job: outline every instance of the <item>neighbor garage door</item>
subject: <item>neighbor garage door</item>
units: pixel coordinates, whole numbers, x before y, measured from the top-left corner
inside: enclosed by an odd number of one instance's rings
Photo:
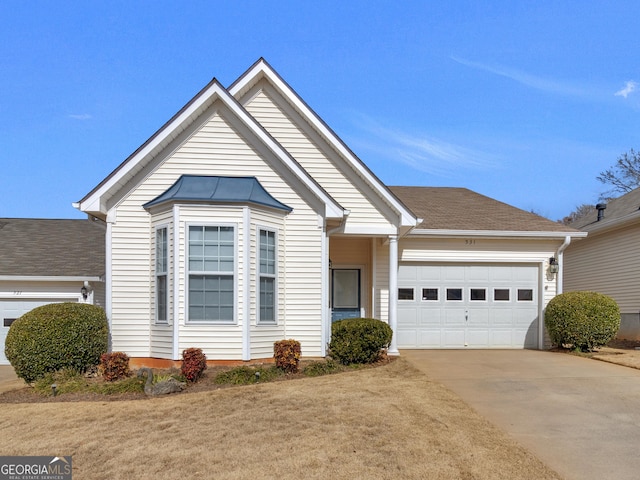
[[[400,264],[398,279],[398,313],[397,342],[399,348],[535,348],[538,344],[538,267],[527,265],[444,265]]]
[[[8,365],[9,363],[5,356],[4,349],[5,341],[10,325],[14,319],[18,318],[32,309],[45,304],[53,303],[57,303],[65,301],[77,301],[77,299],[38,299],[22,300],[8,299],[6,300],[0,300],[0,360],[0,365]]]

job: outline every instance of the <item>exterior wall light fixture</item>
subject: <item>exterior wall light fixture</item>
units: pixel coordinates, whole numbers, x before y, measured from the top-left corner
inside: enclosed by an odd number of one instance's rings
[[[549,260],[549,272],[553,274],[557,274],[559,271],[559,265],[556,258],[552,256]]]

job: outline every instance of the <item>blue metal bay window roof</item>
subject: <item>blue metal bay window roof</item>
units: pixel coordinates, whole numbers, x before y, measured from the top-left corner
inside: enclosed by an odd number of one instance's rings
[[[159,204],[182,201],[200,203],[232,203],[245,204],[250,203],[285,211],[291,212],[292,208],[282,203],[269,194],[255,177],[198,176],[194,175],[182,175],[172,186],[163,193],[142,206],[146,209]]]

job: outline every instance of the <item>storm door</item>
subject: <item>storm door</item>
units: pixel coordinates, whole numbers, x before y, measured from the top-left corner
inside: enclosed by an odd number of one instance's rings
[[[346,318],[357,318],[361,316],[361,269],[332,269],[331,281],[331,290],[332,322]]]

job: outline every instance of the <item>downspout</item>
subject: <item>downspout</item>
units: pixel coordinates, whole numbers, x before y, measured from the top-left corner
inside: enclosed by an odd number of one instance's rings
[[[557,278],[556,294],[560,294],[563,293],[563,253],[570,244],[571,242],[571,237],[567,235],[563,243],[559,248],[557,252],[558,261],[559,267]]]

